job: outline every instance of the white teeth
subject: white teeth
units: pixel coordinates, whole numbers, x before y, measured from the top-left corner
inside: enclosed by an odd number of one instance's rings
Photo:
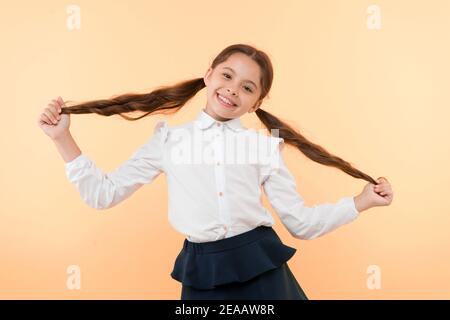
[[[234,106],[234,104],[226,98],[222,96],[219,94],[218,93],[218,97],[223,101],[228,104],[232,106]]]

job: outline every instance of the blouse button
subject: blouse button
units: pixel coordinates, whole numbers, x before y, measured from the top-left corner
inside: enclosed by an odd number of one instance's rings
[[[220,165],[220,162],[217,162],[217,165]]]
[[[219,192],[219,196],[222,196],[224,194],[221,192]]]
[[[216,124],[219,128],[221,124],[218,122]]]

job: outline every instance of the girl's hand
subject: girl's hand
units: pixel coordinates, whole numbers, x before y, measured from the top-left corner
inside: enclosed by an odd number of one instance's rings
[[[65,105],[63,100],[60,96],[55,100],[53,99],[38,117],[38,125],[48,136],[54,140],[67,133],[68,133],[70,125],[70,114],[61,114],[61,110]]]
[[[359,212],[377,206],[385,206],[390,205],[393,199],[393,191],[391,186],[387,179],[383,177],[381,177],[376,180],[378,182],[377,186],[371,183],[366,184],[363,190],[359,195],[354,198],[356,207]]]

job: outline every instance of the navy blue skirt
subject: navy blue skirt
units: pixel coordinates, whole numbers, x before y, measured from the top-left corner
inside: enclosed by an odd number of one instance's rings
[[[283,244],[272,227],[260,226],[252,230],[227,238],[221,239],[216,241],[199,243],[191,242],[185,239],[183,247],[176,259],[171,277],[182,283],[181,300],[246,299],[257,300],[266,299],[289,300],[309,300],[292,273],[287,262],[295,253],[296,249]]]

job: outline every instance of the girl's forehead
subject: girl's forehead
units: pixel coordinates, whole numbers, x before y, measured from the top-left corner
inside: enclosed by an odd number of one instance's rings
[[[233,54],[226,60],[220,64],[218,65],[222,67],[227,66],[237,69],[239,69],[239,71],[246,72],[244,71],[252,72],[259,71],[259,65],[251,58],[243,54]]]
[[[259,84],[260,70],[259,65],[255,62],[249,58],[252,61],[244,61],[236,59],[231,61],[231,57],[226,61],[216,66],[216,69],[221,71],[226,70],[246,80],[254,82]]]

